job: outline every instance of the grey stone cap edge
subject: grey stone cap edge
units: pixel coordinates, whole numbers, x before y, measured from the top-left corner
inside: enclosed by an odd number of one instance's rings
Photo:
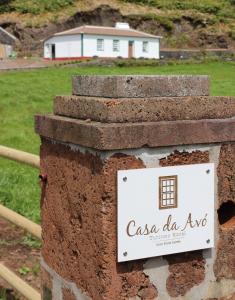
[[[209,96],[209,77],[206,75],[152,75],[130,75],[118,76],[100,75],[96,76],[86,75],[76,75],[72,77],[73,93],[75,95],[107,97],[111,98],[114,97],[122,98],[129,97],[135,97],[139,98],[164,96],[168,97],[175,96]]]
[[[180,145],[186,145],[212,143],[235,142],[235,118],[223,119],[217,119],[190,121],[182,121],[131,123],[120,124],[116,123],[105,124],[96,122],[90,122],[52,115],[35,115],[35,130],[40,136],[52,139],[66,143],[71,143],[99,150],[116,150],[136,148],[147,147],[160,147]]]

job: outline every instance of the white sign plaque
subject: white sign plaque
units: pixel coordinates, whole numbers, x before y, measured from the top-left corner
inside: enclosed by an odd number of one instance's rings
[[[214,164],[194,164],[194,165],[141,169],[118,171],[118,262],[189,251],[214,247]]]

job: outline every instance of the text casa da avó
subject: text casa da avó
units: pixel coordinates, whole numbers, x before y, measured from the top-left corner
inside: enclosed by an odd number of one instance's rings
[[[149,224],[147,222],[144,226],[140,226],[135,220],[130,220],[127,225],[126,228],[126,232],[129,237],[148,235],[151,235],[159,233],[160,231],[165,232],[174,232],[178,231],[183,232],[189,229],[201,228],[206,227],[206,226],[208,222],[207,218],[208,214],[205,214],[204,217],[199,219],[193,218],[192,213],[189,213],[185,221],[180,224],[179,224],[175,221],[174,220],[171,214],[167,217],[166,221],[163,225]]]

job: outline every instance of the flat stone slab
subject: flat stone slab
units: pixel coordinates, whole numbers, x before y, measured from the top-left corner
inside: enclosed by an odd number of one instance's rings
[[[105,124],[97,122],[89,122],[65,117],[50,115],[37,115],[35,118],[35,131],[41,136],[62,142],[75,144],[100,150],[112,150],[147,147],[158,147],[178,145],[186,145],[210,143],[235,142],[235,118],[226,119],[222,119],[183,121],[171,121],[135,123],[113,123]]]
[[[128,76],[83,76],[73,76],[73,94],[83,96],[105,97],[112,98],[131,98],[154,97],[165,97],[200,96],[209,96],[209,76],[174,75],[172,76],[161,76],[157,75],[147,76],[138,75]]]
[[[235,116],[235,97],[190,96],[186,97],[167,97],[145,98],[127,98],[117,99],[90,97],[77,96],[57,96],[54,100],[54,114],[79,119],[96,121],[106,123],[144,122],[164,121],[187,120],[216,119],[229,118]]]

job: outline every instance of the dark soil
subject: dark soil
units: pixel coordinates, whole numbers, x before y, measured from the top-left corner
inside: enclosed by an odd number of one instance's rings
[[[39,243],[33,240],[21,229],[2,219],[0,219],[0,261],[16,274],[33,287],[40,292],[40,254]],[[11,300],[16,299],[24,299],[23,297],[14,292],[10,285],[8,284],[0,278],[0,297],[5,294],[4,290],[6,291],[7,299]]]

